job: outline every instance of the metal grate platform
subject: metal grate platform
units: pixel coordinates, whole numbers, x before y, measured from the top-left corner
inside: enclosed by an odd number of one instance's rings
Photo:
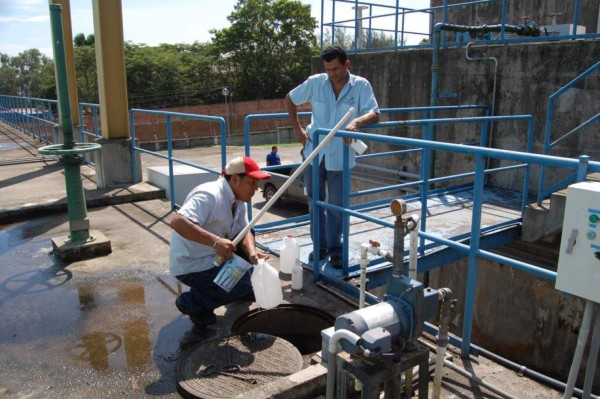
[[[471,227],[473,200],[473,192],[470,188],[454,192],[430,196],[427,202],[427,233],[450,239],[466,235],[471,231]],[[495,188],[486,188],[484,192],[484,202],[481,220],[481,228],[492,228],[521,218],[521,209],[522,194],[518,192]],[[381,244],[382,248],[391,250],[393,246],[393,229],[384,227],[379,224],[354,217],[350,217],[349,265],[357,265],[360,258],[360,245],[372,239],[378,240]],[[313,249],[310,235],[309,224],[301,226],[295,226],[281,230],[257,234],[257,242],[278,254],[281,247],[283,238],[290,233],[294,234],[300,246],[300,260],[308,265],[308,255]],[[388,205],[365,213],[370,216],[392,224],[395,219]],[[408,209],[407,214],[420,214],[422,206],[418,199],[407,202]],[[339,270],[329,270],[325,267],[325,272],[332,274],[341,274]],[[405,241],[405,248],[409,248],[409,236]],[[432,244],[428,240],[425,245]]]

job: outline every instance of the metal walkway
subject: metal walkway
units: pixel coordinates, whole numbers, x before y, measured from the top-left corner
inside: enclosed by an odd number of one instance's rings
[[[473,190],[463,188],[456,191],[448,191],[442,194],[436,194],[429,197],[427,203],[427,232],[446,239],[460,241],[468,239],[471,228],[473,197]],[[481,227],[486,231],[506,231],[502,227],[510,226],[517,227],[521,220],[520,208],[523,195],[519,192],[495,188],[485,188]],[[371,240],[379,241],[383,249],[393,250],[393,229],[355,217],[350,217],[349,252],[348,261],[350,277],[357,270],[360,257],[360,245]],[[257,233],[257,241],[266,249],[278,254],[284,238],[290,233],[294,235],[300,246],[300,261],[309,266],[308,255],[313,249],[308,222],[280,230],[262,233]],[[366,212],[364,213],[371,217],[393,224],[395,217],[388,206]],[[422,202],[417,199],[407,201],[407,215],[413,214],[420,215]],[[323,263],[321,273],[338,278],[342,276],[342,271],[329,267],[328,263]],[[425,256],[436,253],[442,249],[439,245],[433,246],[432,242],[424,240]],[[369,271],[387,268],[389,263],[370,266]],[[405,248],[409,249],[410,236],[405,237]]]

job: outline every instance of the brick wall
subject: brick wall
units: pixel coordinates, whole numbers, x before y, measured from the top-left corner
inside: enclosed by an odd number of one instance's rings
[[[287,113],[283,98],[274,100],[261,100],[242,102],[227,103],[229,110],[229,119],[227,115],[225,103],[195,106],[186,106],[162,109],[160,111],[221,117],[229,124],[229,134],[242,134],[244,130],[244,120],[248,114],[258,114]],[[219,122],[203,121],[171,116],[171,134],[173,140],[191,138],[212,137],[220,135],[220,126]],[[166,117],[161,115],[135,114],[135,130],[136,138],[141,142],[166,140]],[[273,131],[279,128],[292,126],[288,117],[275,119],[259,120],[253,121],[250,126],[251,132]],[[92,116],[85,116],[84,120],[85,126],[93,126]],[[300,107],[300,111],[310,111],[310,105],[304,105]],[[303,123],[307,124],[310,121],[306,117]]]

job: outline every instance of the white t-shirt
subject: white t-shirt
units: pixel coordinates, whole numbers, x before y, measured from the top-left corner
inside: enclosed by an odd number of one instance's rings
[[[236,199],[232,190],[225,178],[221,176],[217,181],[205,183],[194,188],[188,195],[183,205],[177,212],[208,231],[221,237],[233,240],[236,236],[248,223],[245,202]],[[170,243],[170,273],[175,276],[195,272],[200,272],[212,268],[216,255],[214,248],[186,239],[173,230]],[[235,210],[232,214],[232,207],[235,203]]]

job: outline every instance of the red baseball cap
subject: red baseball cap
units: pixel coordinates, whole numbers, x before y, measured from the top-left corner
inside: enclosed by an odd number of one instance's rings
[[[271,176],[266,172],[261,170],[257,164],[254,160],[248,157],[238,157],[231,160],[226,166],[222,173],[225,175],[242,174],[248,175],[254,179],[261,180],[268,180]]]

